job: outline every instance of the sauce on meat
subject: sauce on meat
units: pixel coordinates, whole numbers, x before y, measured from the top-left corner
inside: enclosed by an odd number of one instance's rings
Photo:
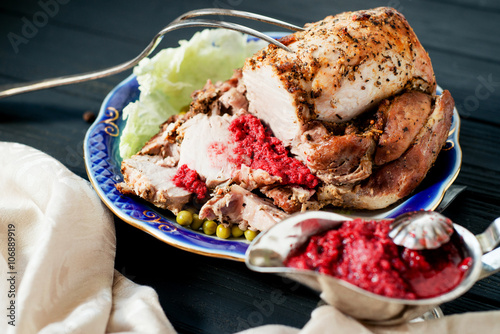
[[[204,199],[207,194],[207,188],[205,182],[202,181],[200,177],[196,171],[191,169],[185,164],[179,168],[173,178],[173,181],[175,185],[195,194],[198,199]]]
[[[268,172],[271,175],[280,177],[282,186],[290,184],[303,186],[311,189],[317,186],[318,180],[310,171],[308,167],[298,160],[289,156],[288,152],[280,140],[272,135],[270,131],[266,129],[260,120],[252,115],[248,114],[239,117],[231,122],[229,129],[232,135],[234,142],[233,154],[230,158],[239,168],[243,163],[253,169],[261,169]]]

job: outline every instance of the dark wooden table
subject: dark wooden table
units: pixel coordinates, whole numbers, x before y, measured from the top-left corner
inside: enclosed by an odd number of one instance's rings
[[[166,1],[27,0],[0,2],[0,85],[95,70],[116,64],[136,56],[162,27],[182,13],[192,9],[210,7],[231,8],[261,13],[300,25],[343,11],[385,6],[395,7],[405,15],[431,57],[439,86],[451,90],[461,117],[460,141],[463,152],[462,168],[455,184],[468,187],[444,212],[449,218],[478,234],[500,214],[500,4],[494,0],[475,1],[471,0],[415,1],[398,0],[378,1],[252,1],[246,0]],[[228,333],[254,326],[275,323],[302,327],[319,301],[317,295],[303,287],[274,276],[250,272],[243,263],[197,255],[174,248],[116,219],[117,241],[116,269],[137,283],[151,286],[157,291],[166,314],[178,332],[211,333]],[[117,84],[129,75],[131,71],[95,81],[26,94],[0,100],[0,140],[24,143],[50,154],[83,178],[87,178],[83,158],[82,147],[84,136],[90,124],[81,117],[87,111],[97,112],[104,97]],[[441,307],[445,314],[500,309],[500,275],[497,274],[478,283],[462,297]],[[190,29],[167,34],[160,47],[176,46],[177,40],[190,37],[195,30]],[[276,29],[267,25],[251,23],[252,27],[262,30]]]

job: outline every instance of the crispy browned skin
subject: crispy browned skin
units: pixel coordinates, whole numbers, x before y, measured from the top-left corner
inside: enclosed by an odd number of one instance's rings
[[[249,110],[267,123],[280,139],[287,143],[293,139],[294,132],[281,129],[282,124],[270,112],[282,114],[286,125],[295,126],[300,132],[300,125],[312,119],[333,122],[345,122],[376,106],[380,101],[399,93],[406,89],[417,89],[431,94],[435,92],[436,83],[430,59],[403,15],[391,8],[383,7],[370,10],[343,13],[306,25],[306,29],[286,38],[285,43],[295,52],[291,53],[271,45],[247,60],[243,69],[243,79],[247,88],[249,103]],[[285,113],[280,111],[284,102],[290,105]],[[263,92],[262,86],[273,93]],[[294,116],[291,120],[285,118]]]
[[[430,95],[416,91],[411,91],[395,98],[393,102],[383,101],[379,109],[384,116],[385,122],[384,130],[379,140],[374,160],[375,165],[382,165],[398,158],[406,151],[425,122],[431,110],[432,97]]]
[[[383,208],[407,196],[420,184],[435,161],[448,136],[453,114],[454,101],[449,91],[444,91],[441,96],[437,97],[434,109],[416,137],[414,142],[411,146],[401,157],[394,161],[385,165],[373,174],[366,182],[356,186],[352,194],[352,199],[351,204],[359,208],[372,209]]]

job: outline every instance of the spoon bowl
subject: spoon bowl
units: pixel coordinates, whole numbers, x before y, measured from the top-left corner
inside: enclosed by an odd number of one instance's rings
[[[454,231],[453,224],[450,219],[437,212],[420,210],[422,211],[416,211],[408,212],[397,217],[392,221],[389,236],[397,245],[415,250],[430,249],[434,249],[438,248],[449,241]]]
[[[286,267],[284,263],[291,252],[301,246],[312,236],[340,226],[343,222],[354,218],[318,210],[294,215],[284,220],[256,238],[247,250],[245,262],[249,269],[259,272],[278,274],[299,282],[320,293],[320,297],[327,303],[334,306],[344,313],[364,322],[388,325],[395,324],[415,319],[439,305],[452,300],[458,297],[470,289],[476,281],[500,270],[500,264],[498,260],[500,254],[487,254],[491,259],[487,265],[483,261],[483,253],[481,245],[476,236],[460,225],[452,224],[463,245],[464,256],[472,258],[472,264],[464,275],[460,284],[452,290],[444,294],[431,298],[411,300],[386,297],[369,292],[345,281],[316,271]]]

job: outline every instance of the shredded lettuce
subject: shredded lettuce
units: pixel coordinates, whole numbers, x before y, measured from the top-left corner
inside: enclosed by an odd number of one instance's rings
[[[121,132],[119,147],[120,156],[124,159],[138,152],[151,137],[158,132],[160,126],[168,117],[177,113],[190,104],[193,91],[203,88],[208,78],[215,82],[230,78],[234,69],[242,67],[245,59],[266,45],[263,41],[248,41],[248,36],[238,32],[222,29],[206,29],[195,34],[189,41],[185,40],[179,41],[179,47],[163,49],[153,57],[142,60],[134,69],[139,84],[140,96],[138,100],[130,104],[123,109],[123,118],[127,121]]]

